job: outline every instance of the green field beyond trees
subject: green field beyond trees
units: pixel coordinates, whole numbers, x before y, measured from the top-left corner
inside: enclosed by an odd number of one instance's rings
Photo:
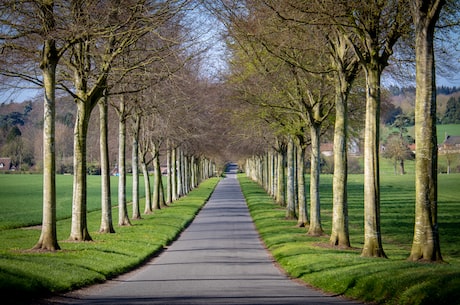
[[[43,176],[38,174],[24,175],[0,175],[0,230],[41,224],[42,220],[42,216]],[[63,219],[71,217],[72,207],[72,191],[73,175],[56,175],[56,211],[58,219]],[[87,178],[87,199],[88,211],[101,210],[101,176],[95,176],[89,175]],[[117,205],[117,185],[118,177],[111,176],[111,183],[112,187],[111,191],[112,205]],[[128,203],[132,200],[132,180],[128,177],[126,194]],[[144,183],[139,184],[141,197],[143,197],[144,191]]]
[[[92,236],[94,242],[67,242],[70,231],[71,219],[64,219],[57,222],[58,239],[62,250],[54,253],[28,250],[37,242],[40,235],[40,229],[36,227],[9,229],[0,230],[0,300],[2,304],[8,304],[15,298],[13,304],[23,304],[21,298],[34,296],[45,295],[51,292],[59,292],[68,291],[81,287],[102,282],[107,279],[130,270],[137,266],[172,242],[183,229],[191,222],[213,191],[219,179],[213,178],[205,181],[186,196],[172,203],[170,207],[159,210],[149,215],[143,215],[143,220],[133,220],[133,226],[115,227],[116,234],[97,234],[100,225],[101,211],[95,211],[88,214],[88,229]],[[39,197],[26,192],[21,192],[22,184],[18,182],[11,187],[10,192],[16,194],[15,200],[22,205],[36,206]],[[39,180],[41,176],[26,176],[32,181],[34,177]],[[41,210],[35,209],[36,216],[40,218]],[[10,213],[10,217],[19,218],[19,214],[15,215]],[[21,207],[19,211],[26,211],[27,207]],[[2,208],[6,203],[2,197]],[[97,204],[91,203],[94,210]],[[15,223],[12,219],[8,223]],[[118,211],[114,210],[114,216]]]
[[[383,247],[389,259],[360,257],[364,239],[363,218],[363,175],[350,175],[348,189],[351,250],[334,248],[329,245],[329,236],[315,237],[307,236],[305,228],[296,227],[297,220],[285,220],[286,213],[258,184],[241,175],[240,182],[252,216],[260,235],[276,260],[289,275],[331,293],[378,304],[410,305],[421,304],[460,304],[460,174],[439,176],[439,226],[442,253],[445,263],[416,263],[407,261],[411,248],[414,223],[414,175],[397,176],[393,175],[383,176],[381,180],[381,220]],[[323,228],[326,234],[330,234],[332,211],[332,175],[321,175],[321,211]]]

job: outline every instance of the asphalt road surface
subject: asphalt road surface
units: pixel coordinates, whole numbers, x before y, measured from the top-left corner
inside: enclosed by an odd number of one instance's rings
[[[231,173],[220,182],[209,201],[197,216],[193,222],[169,248],[136,271],[93,287],[57,297],[47,301],[47,304],[109,304],[113,305],[124,304],[281,304],[359,304],[340,297],[329,296],[291,280],[278,269],[260,241],[250,216],[235,174]]]

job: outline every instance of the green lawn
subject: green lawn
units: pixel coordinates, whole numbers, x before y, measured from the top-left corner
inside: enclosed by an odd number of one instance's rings
[[[460,124],[439,124],[435,127],[437,127],[437,138],[438,144],[440,144],[444,141],[446,132],[449,135],[456,136],[460,136]],[[415,136],[414,127],[412,126],[408,128],[408,133],[413,137]]]
[[[363,243],[363,175],[349,175],[349,212],[350,236],[353,249],[336,249],[329,246],[327,235],[320,237],[307,237],[305,228],[297,228],[294,221],[285,220],[285,212],[257,185],[245,177],[240,176],[242,187],[257,228],[269,250],[284,269],[292,276],[331,293],[380,304],[460,304],[460,216],[460,175],[439,175],[439,214],[441,249],[445,263],[441,264],[414,263],[407,261],[411,246],[414,222],[414,175],[401,176],[389,175],[381,177],[381,219],[383,247],[389,259],[362,258],[360,254]],[[332,175],[321,175],[321,189],[322,223],[325,233],[329,234],[331,229],[332,189]]]
[[[29,175],[17,174],[0,174],[0,229],[14,228],[41,224],[42,220],[42,205],[43,187],[42,175],[34,174]],[[64,219],[71,216],[72,200],[72,190],[73,176],[69,175],[56,175],[56,211],[58,219]],[[88,186],[87,197],[87,205],[88,211],[94,211],[100,209],[101,203],[101,188],[100,184],[101,180],[101,176],[88,176],[87,182]],[[117,193],[118,177],[111,177],[112,195],[112,204],[116,205]],[[132,180],[128,176],[127,183],[127,198],[128,202],[132,200]],[[144,184],[140,182],[140,191],[141,197],[144,197]]]
[[[160,210],[150,215],[143,215],[143,219],[134,221],[132,226],[126,227],[115,227],[116,234],[101,234],[97,233],[100,223],[100,211],[95,211],[88,214],[88,228],[93,239],[93,242],[70,242],[66,241],[70,233],[70,219],[59,220],[57,224],[58,238],[62,251],[51,253],[29,251],[37,241],[40,235],[40,229],[35,227],[0,230],[0,289],[2,305],[5,301],[5,296],[16,298],[17,304],[21,304],[21,297],[27,297],[46,294],[52,292],[63,292],[99,282],[132,269],[157,253],[174,240],[178,235],[193,219],[212,193],[219,179],[213,178],[205,181],[197,188],[168,207]],[[114,209],[114,216],[118,212]]]

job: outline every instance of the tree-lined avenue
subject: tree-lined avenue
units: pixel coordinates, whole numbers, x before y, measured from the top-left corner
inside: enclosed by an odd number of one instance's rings
[[[292,281],[277,268],[262,244],[255,229],[235,174],[230,172],[218,185],[209,201],[190,226],[166,251],[139,269],[101,285],[78,291],[48,300],[53,304],[351,304],[359,304],[337,297],[329,296]]]

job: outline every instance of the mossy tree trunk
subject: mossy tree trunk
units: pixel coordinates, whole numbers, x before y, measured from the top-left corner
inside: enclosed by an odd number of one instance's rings
[[[336,86],[334,141],[334,163],[333,186],[333,204],[332,227],[330,239],[330,244],[335,246],[346,247],[351,247],[349,236],[348,213],[347,183],[348,175],[348,99],[352,85],[358,74],[359,70],[359,65],[358,60],[355,55],[343,34],[336,31],[329,36],[328,40],[331,54],[332,64],[336,71]]]
[[[139,113],[135,113],[133,117],[134,121],[132,125],[132,207],[133,211],[132,218],[135,219],[141,219],[139,199],[139,135],[141,124],[141,116]]]
[[[380,82],[381,72],[376,63],[373,68],[365,67],[366,75],[366,108],[364,150],[364,232],[365,236],[364,241],[364,246],[362,252],[362,256],[369,257],[386,257],[382,244],[380,224],[380,191],[379,158],[379,139],[380,133],[379,128],[380,120]]]
[[[309,223],[306,204],[305,179],[305,153],[306,149],[304,141],[302,136],[299,142],[297,149],[297,179],[298,209],[298,217],[297,226],[302,227],[306,227]]]
[[[56,209],[55,154],[55,100],[56,78],[56,69],[58,61],[58,52],[56,48],[56,42],[52,39],[45,39],[42,54],[42,60],[40,64],[43,73],[44,93],[43,159],[43,204],[42,227],[41,234],[38,241],[33,248],[43,250],[55,251],[60,249],[57,239],[56,218]],[[54,10],[54,1],[44,1],[40,7],[45,33],[53,31],[55,26],[53,8]]]
[[[108,145],[108,105],[108,97],[106,92],[103,98],[99,102],[98,104],[100,120],[100,149],[101,183],[101,222],[99,232],[102,233],[115,233],[113,226],[112,210],[111,195],[110,172],[109,152]]]
[[[334,131],[334,163],[333,186],[333,202],[332,229],[330,239],[331,245],[345,247],[350,247],[350,243],[348,225],[348,213],[347,190],[347,180],[348,176],[347,165],[348,165],[347,158],[347,101],[341,93],[341,89],[336,98],[336,103],[335,107],[336,111]]]
[[[320,175],[320,141],[321,125],[313,122],[310,124],[311,146],[311,158],[310,187],[310,221],[309,228],[307,233],[308,235],[317,236],[322,235],[324,232],[322,228],[321,220],[320,195],[319,191]]]
[[[295,174],[296,170],[295,169],[294,142],[291,136],[288,140],[287,151],[287,167],[286,196],[287,201],[286,204],[286,219],[297,219],[295,204],[295,191],[296,193],[295,184]]]
[[[119,142],[118,149],[118,171],[119,175],[118,180],[118,226],[130,226],[131,224],[129,218],[127,209],[126,190],[126,123],[127,115],[125,109],[125,105],[124,96],[121,96],[119,106],[117,110],[119,118],[119,129],[118,138]]]
[[[445,2],[444,0],[433,0],[427,1],[415,0],[413,8],[416,44],[416,89],[415,124],[416,158],[416,176],[415,180],[416,196],[415,219],[414,236],[409,260],[416,261],[420,260],[427,261],[442,261],[437,216],[437,142],[436,131],[436,92],[434,47],[433,42],[435,25],[439,17],[440,12]]]
[[[87,159],[86,155],[87,145],[87,134],[90,116],[93,106],[87,99],[77,99],[77,113],[74,131],[74,168],[73,191],[72,218],[71,231],[69,239],[73,241],[88,241],[92,240],[87,227]],[[85,95],[82,91],[79,96]]]

